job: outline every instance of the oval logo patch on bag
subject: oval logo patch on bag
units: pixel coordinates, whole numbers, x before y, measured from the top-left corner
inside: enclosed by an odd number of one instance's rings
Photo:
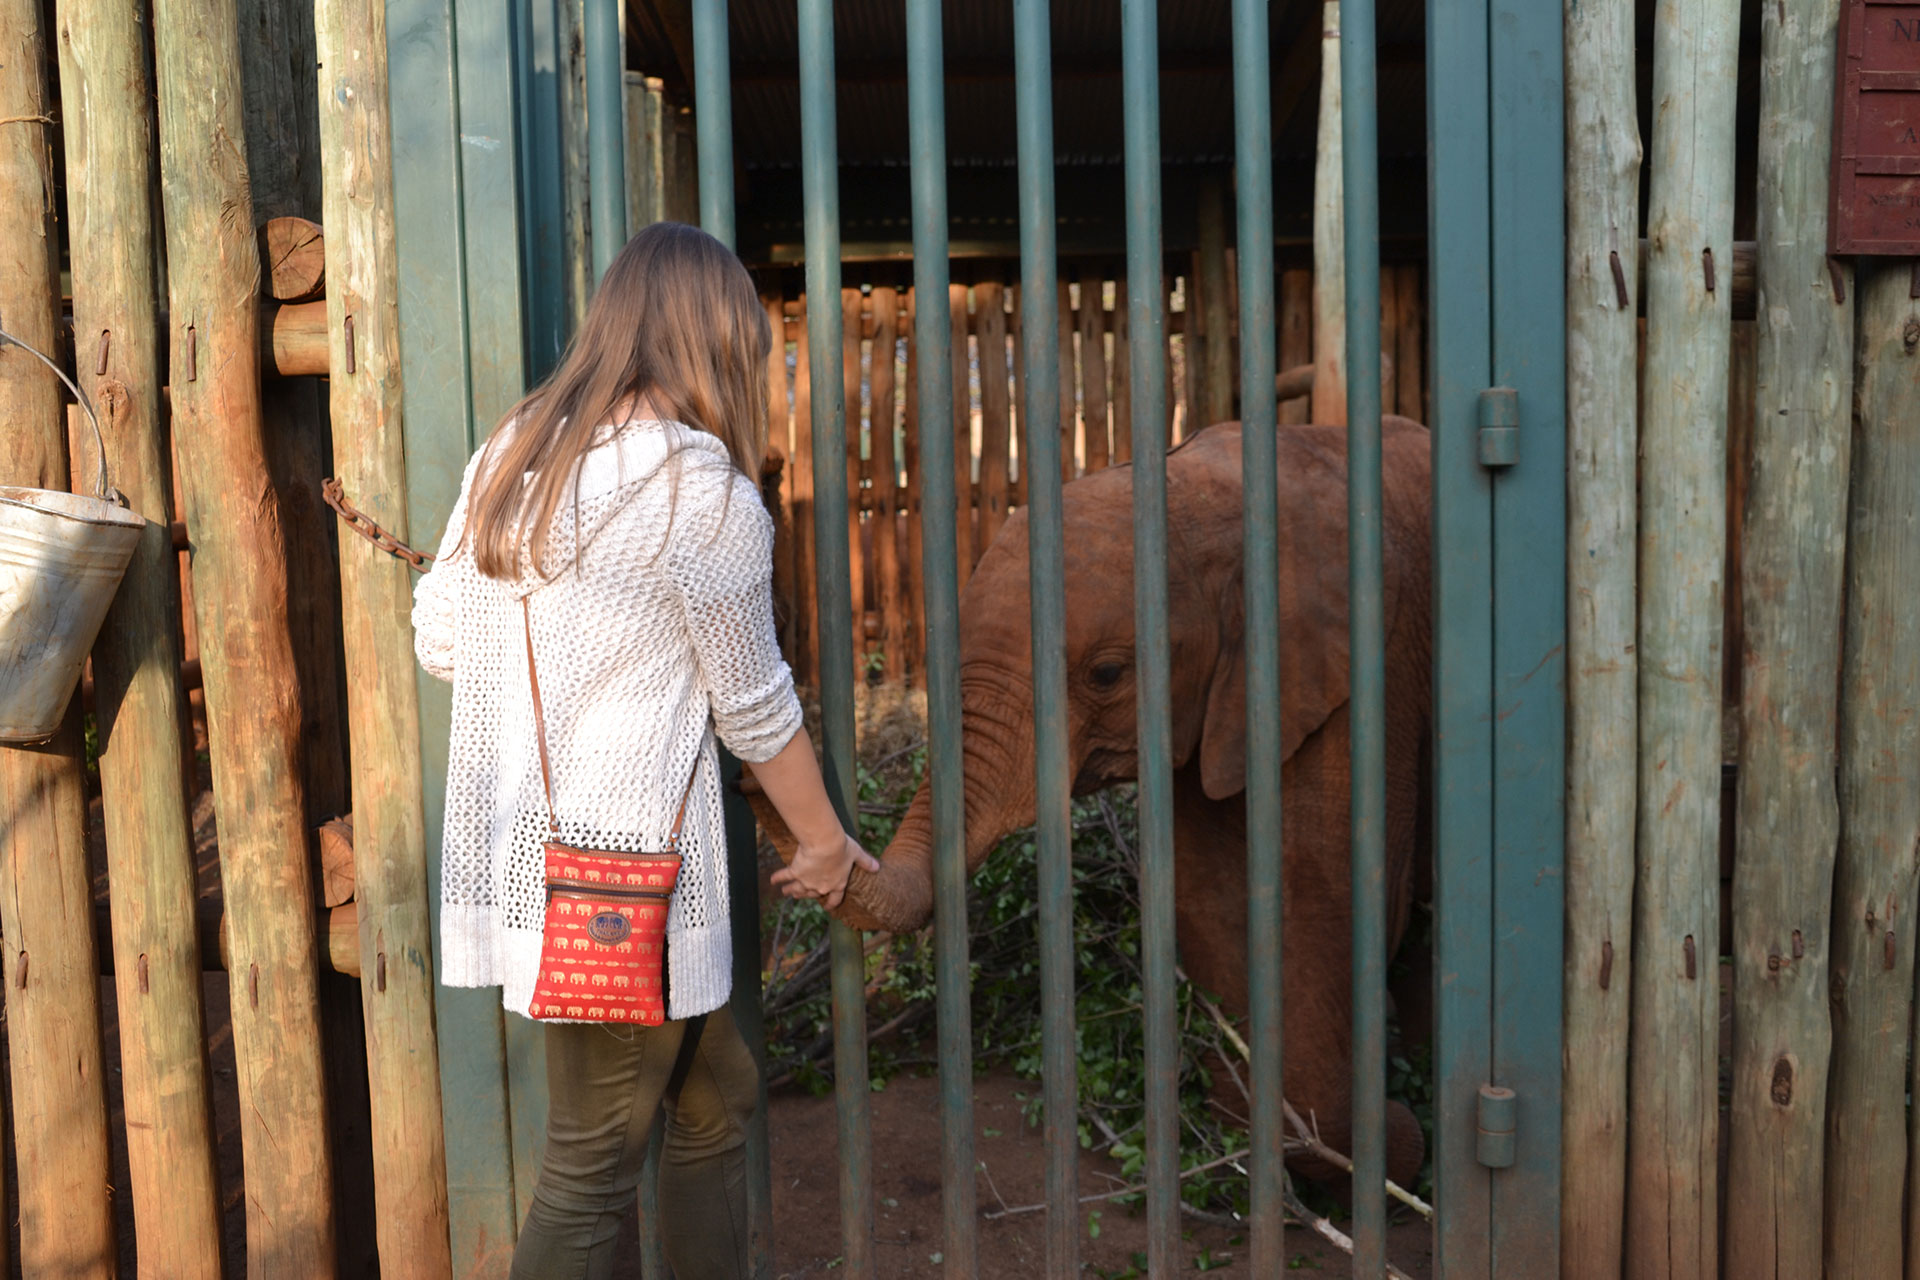
[[[614,946],[629,939],[632,927],[630,921],[616,911],[604,909],[591,919],[587,926],[587,932],[593,940],[603,945]]]

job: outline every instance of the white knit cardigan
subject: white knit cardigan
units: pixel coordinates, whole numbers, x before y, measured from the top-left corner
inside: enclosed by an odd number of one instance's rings
[[[441,979],[451,987],[503,986],[503,1006],[523,1015],[531,1004],[542,944],[546,807],[533,731],[520,600],[529,598],[562,841],[623,852],[662,848],[682,789],[694,775],[681,844],[684,859],[668,922],[669,1017],[679,1020],[718,1008],[728,1000],[731,969],[727,866],[714,730],[734,754],[752,763],[769,759],[788,743],[803,721],[789,668],[777,649],[770,596],[772,525],[753,483],[734,468],[721,439],[683,424],[648,421],[605,430],[583,461],[576,494],[563,495],[550,532],[543,581],[524,548],[517,582],[482,577],[462,539],[470,489],[484,450],[470,461],[436,561],[414,590],[415,654],[428,673],[454,683],[442,857]]]

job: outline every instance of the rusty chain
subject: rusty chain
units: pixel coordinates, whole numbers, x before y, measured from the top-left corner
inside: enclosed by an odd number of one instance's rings
[[[370,542],[380,550],[405,562],[416,572],[424,573],[436,557],[418,551],[396,538],[345,499],[343,487],[337,477],[323,481],[322,492],[325,501],[349,528]]]

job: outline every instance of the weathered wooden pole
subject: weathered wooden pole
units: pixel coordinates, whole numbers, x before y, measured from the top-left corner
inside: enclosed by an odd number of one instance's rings
[[[0,945],[12,1086],[12,1120],[17,1159],[20,1268],[28,1276],[111,1277],[115,1252],[89,869],[85,841],[86,807],[78,696],[53,741],[36,748],[0,747]],[[59,303],[50,138],[54,109],[45,74],[47,53],[37,0],[0,0],[0,327],[49,356],[57,351]],[[59,380],[31,353],[0,344],[0,484],[67,490],[69,483],[65,412]]]
[[[1323,10],[1321,79],[1313,206],[1314,259],[1312,348],[1315,374],[1310,400],[1310,422],[1343,426],[1346,421],[1345,351],[1346,341],[1345,300],[1344,200],[1343,185],[1340,25],[1340,0],[1326,0]]]
[[[1564,1035],[1561,1267],[1564,1280],[1619,1280],[1625,1208],[1629,1013],[1632,967],[1636,757],[1636,586],[1637,310],[1616,269],[1632,262],[1638,238],[1640,145],[1636,112],[1633,0],[1567,0],[1565,8],[1568,462],[1568,690]],[[1418,404],[1401,411],[1418,417]]]
[[[151,151],[154,129],[147,37],[139,6],[100,0],[60,0],[58,22],[77,374],[99,413],[114,482],[148,524],[93,651],[94,693],[112,916],[123,1100],[135,1230],[142,1266],[149,1275],[216,1280],[220,1272],[220,1208],[210,1112],[195,912],[198,893],[183,770],[180,610],[157,326]]]
[[[1203,353],[1203,395],[1195,399],[1203,408],[1202,419],[1191,426],[1196,430],[1209,424],[1233,419],[1236,371],[1232,329],[1234,313],[1227,259],[1226,181],[1218,174],[1203,179],[1199,188],[1198,211],[1199,260],[1201,283],[1201,311],[1206,337]]]
[[[1630,1051],[1626,1273],[1630,1280],[1713,1280],[1717,1273],[1718,969],[1718,840],[1721,761],[1722,601],[1725,547],[1725,443],[1731,312],[1726,266],[1731,260],[1738,0],[1659,0],[1655,13],[1647,285],[1647,350],[1642,402],[1639,537],[1637,878]]]
[[[156,0],[153,18],[169,277],[170,397],[187,523],[193,538],[194,592],[228,922],[231,998],[246,1183],[248,1263],[253,1275],[331,1276],[336,1268],[330,1159],[317,995],[318,955],[301,766],[301,697],[288,618],[287,556],[264,440],[258,339],[260,263],[249,188],[235,0]]]
[[[381,1272],[388,1277],[446,1277],[451,1268],[439,1069],[436,1046],[417,690],[413,664],[410,569],[363,539],[341,535],[339,549],[354,805],[354,857]],[[398,306],[398,276],[388,110],[386,8],[383,0],[320,0],[315,9],[331,357],[330,402],[336,473],[352,502],[403,540],[408,534]]]
[[[1910,260],[1883,262],[1861,271],[1857,388],[1861,432],[1897,441],[1899,471],[1892,476],[1902,487],[1890,511],[1902,511],[1908,517],[1899,531],[1904,554],[1895,588],[1884,598],[1883,608],[1904,615],[1900,625],[1901,658],[1913,661],[1916,641],[1910,588],[1920,559],[1914,548],[1915,465],[1920,458],[1920,324],[1920,265]],[[1908,1110],[1908,1159],[1910,1168],[1905,1207],[1908,1247],[1904,1273],[1908,1280],[1920,1280],[1920,1247],[1914,1244],[1913,1226],[1920,1223],[1920,1184],[1911,1173],[1914,1150],[1920,1150],[1920,1116]],[[1911,718],[1901,725],[1905,790],[1897,799],[1911,806],[1915,793],[1916,755],[1911,746],[1914,728]],[[1896,971],[1913,968],[1913,898],[1910,892],[1902,949]],[[1914,848],[1915,834],[1910,812],[1905,848]],[[1829,1276],[1849,1274],[1835,1269],[1829,1237]],[[1896,864],[1912,874],[1911,858]],[[1835,928],[1843,927],[1844,917],[1836,910]],[[1836,897],[1836,907],[1844,911],[1846,902]],[[1829,1161],[1836,1156],[1830,1141]],[[1829,1214],[1833,1209],[1830,1183]]]
[[[1920,616],[1911,597],[1920,565],[1920,398],[1913,381],[1920,372],[1920,303],[1909,298],[1910,262],[1862,263],[1858,272],[1857,417],[1848,508],[1845,636],[1839,714],[1840,851],[1833,881],[1831,1008],[1833,1053],[1826,1121],[1826,1275],[1838,1280],[1899,1275],[1902,1255],[1902,1179],[1889,1173],[1907,1162],[1906,1062],[1913,992],[1917,847],[1920,843]]]
[[[1847,268],[1826,259],[1828,178],[1838,0],[1790,0],[1763,7],[1758,176],[1758,288],[1753,423],[1741,556],[1741,724],[1733,898],[1734,1053],[1725,1251],[1729,1276],[1780,1277],[1821,1275],[1822,1216],[1812,1210],[1813,1190],[1822,1186],[1829,1045],[1828,985],[1830,897],[1839,824],[1834,778],[1836,692],[1844,570],[1853,352],[1851,307],[1844,305]],[[1897,1189],[1888,1209],[1898,1250]]]

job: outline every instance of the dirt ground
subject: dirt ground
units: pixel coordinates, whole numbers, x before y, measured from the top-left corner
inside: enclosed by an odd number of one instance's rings
[[[876,1208],[876,1274],[884,1280],[941,1276],[944,1235],[940,1174],[940,1121],[936,1078],[898,1077],[871,1098]],[[1044,1200],[1044,1155],[1040,1133],[1022,1120],[1022,1102],[1038,1086],[1002,1072],[980,1077],[975,1088],[976,1157],[984,1167],[976,1182],[979,1280],[1024,1280],[1044,1274],[1046,1214],[1026,1208]],[[833,1099],[793,1090],[776,1094],[770,1102],[776,1278],[832,1277],[841,1267],[836,1114]],[[212,1037],[213,1095],[222,1189],[226,1275],[246,1275],[241,1154],[224,974],[209,974],[204,990]],[[1083,1206],[1081,1239],[1082,1275],[1115,1279],[1142,1274],[1147,1230],[1141,1215],[1103,1203]],[[1237,1228],[1185,1220],[1184,1264],[1225,1277],[1251,1276],[1244,1232]],[[1350,1276],[1349,1260],[1308,1230],[1293,1227],[1286,1235],[1290,1271],[1329,1277]],[[1424,1222],[1398,1221],[1389,1228],[1388,1257],[1416,1280],[1431,1277],[1431,1235]],[[127,1185],[111,980],[102,982],[116,1185]],[[1114,1162],[1088,1155],[1081,1164],[1081,1194],[1097,1195],[1121,1185]],[[130,1197],[118,1197],[121,1274],[135,1275],[135,1246]],[[635,1215],[623,1235],[615,1280],[642,1280]],[[367,1241],[343,1241],[342,1276],[378,1276]],[[1098,1238],[1088,1236],[1086,1212],[1100,1211]]]
[[[931,1077],[897,1078],[871,1099],[877,1209],[877,1274],[883,1278],[939,1277],[943,1234],[940,1175],[940,1127],[937,1081]],[[979,1280],[1023,1280],[1044,1274],[1046,1215],[1042,1212],[1004,1213],[1044,1200],[1044,1155],[1040,1132],[1023,1123],[1021,1099],[1039,1086],[998,1072],[979,1078],[975,1090],[976,1157],[985,1168],[976,1180]],[[832,1099],[790,1094],[773,1098],[770,1109],[774,1166],[776,1277],[793,1278],[831,1275],[840,1256],[835,1113]],[[1081,1227],[1083,1275],[1118,1277],[1145,1273],[1129,1270],[1148,1245],[1144,1217],[1104,1203],[1084,1206]],[[1225,1277],[1251,1276],[1243,1230],[1189,1220],[1184,1222],[1184,1264]],[[1349,1259],[1304,1228],[1287,1232],[1287,1257],[1302,1275],[1349,1276]],[[1431,1235],[1418,1220],[1390,1227],[1388,1249],[1393,1262],[1418,1280],[1431,1276]],[[1111,1160],[1082,1157],[1081,1194],[1097,1195],[1123,1185]],[[1087,1235],[1085,1211],[1100,1210],[1098,1238]]]

